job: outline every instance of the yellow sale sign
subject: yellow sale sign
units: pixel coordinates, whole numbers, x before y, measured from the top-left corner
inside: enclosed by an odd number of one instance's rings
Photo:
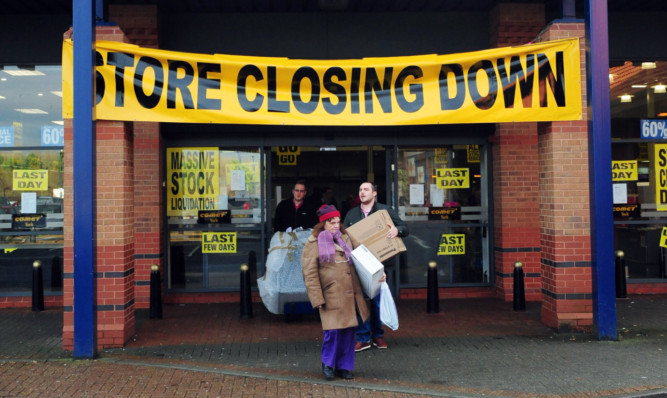
[[[532,121],[580,120],[582,116],[580,47],[578,37],[525,45],[454,54],[352,59],[318,60],[188,53],[146,48],[119,42],[97,41],[95,47],[98,63],[97,67],[95,119],[157,122],[332,126],[405,125],[515,122]],[[63,45],[63,113],[65,118],[73,118],[73,41],[67,38]]]

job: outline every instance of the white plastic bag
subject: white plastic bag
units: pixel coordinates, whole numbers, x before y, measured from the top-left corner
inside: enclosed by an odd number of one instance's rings
[[[398,316],[395,304],[388,285],[386,282],[382,282],[381,286],[380,299],[380,319],[382,323],[393,330],[397,330],[399,326]]]

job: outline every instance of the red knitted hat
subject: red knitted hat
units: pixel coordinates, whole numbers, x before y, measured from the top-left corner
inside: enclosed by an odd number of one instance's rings
[[[322,222],[328,219],[335,217],[340,217],[340,213],[336,208],[335,206],[331,205],[323,205],[317,210],[317,214],[319,217],[319,221]]]

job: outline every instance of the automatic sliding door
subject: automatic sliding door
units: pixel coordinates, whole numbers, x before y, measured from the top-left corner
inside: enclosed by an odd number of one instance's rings
[[[478,145],[445,145],[436,147],[398,147],[397,196],[399,215],[409,224],[410,234],[404,241],[408,250],[401,265],[400,280],[401,286],[425,286],[428,262],[435,261],[438,265],[439,285],[463,285],[486,284],[491,282],[489,263],[488,209],[485,147]]]

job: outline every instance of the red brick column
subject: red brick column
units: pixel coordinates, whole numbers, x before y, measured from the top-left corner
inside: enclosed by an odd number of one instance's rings
[[[131,123],[108,121],[97,121],[96,149],[97,153],[96,176],[97,257],[96,274],[98,348],[121,347],[134,334],[135,328],[134,282],[135,277],[134,258],[135,254],[134,241],[133,152],[133,132]]]
[[[513,297],[513,279],[514,263],[519,260],[523,263],[526,300],[538,302],[541,298],[540,250],[539,229],[540,224],[538,163],[537,144],[537,123],[504,123],[497,125],[493,143],[494,240],[495,280],[496,294],[510,302]],[[524,44],[533,40],[544,26],[544,6],[540,4],[520,4],[504,3],[496,6],[491,14],[491,45],[499,47]]]
[[[161,143],[158,123],[135,122],[134,155],[134,172],[135,234],[135,252],[136,292],[135,297],[137,308],[149,308],[150,300],[150,281],[151,265],[157,264],[162,271],[165,259],[161,254],[164,238],[163,219],[161,210],[163,209],[163,201],[161,193],[162,169]]]
[[[135,332],[134,278],[134,256],[133,139],[132,124],[123,122],[96,121],[96,185],[95,189],[96,261],[94,265],[95,279],[95,309],[98,348],[121,347]],[[63,298],[64,304],[63,349],[73,349],[74,336],[73,323],[73,218],[73,197],[66,194],[64,225],[64,285]],[[72,120],[67,120],[65,126],[65,145],[64,158],[65,166],[64,187],[66,192],[73,192]],[[97,27],[97,39],[123,41],[124,37],[119,28],[114,26]]]
[[[541,226],[540,231],[542,251],[542,321],[549,326],[562,330],[573,329],[588,329],[593,323],[590,224],[590,208],[588,162],[588,131],[585,98],[582,98],[584,113],[582,121],[545,123],[540,125],[539,137]],[[586,92],[585,82],[584,23],[555,23],[547,27],[540,38],[541,42],[569,37],[581,37],[581,74],[582,94]]]
[[[162,169],[161,145],[159,123],[151,122],[134,122],[134,198],[135,218],[134,222],[135,266],[135,303],[138,308],[149,308],[150,300],[150,280],[151,266],[155,264],[163,270],[164,258],[161,254],[164,239],[163,220],[161,213],[163,206],[161,191]],[[109,19],[119,25],[130,43],[150,48],[158,48],[157,5],[109,5]]]
[[[523,263],[526,300],[539,301],[541,297],[540,290],[540,234],[539,184],[536,123],[505,123],[497,126],[494,142],[493,160],[494,178],[494,220],[495,284],[498,295],[511,302],[513,296],[513,279],[514,263],[519,260]]]

